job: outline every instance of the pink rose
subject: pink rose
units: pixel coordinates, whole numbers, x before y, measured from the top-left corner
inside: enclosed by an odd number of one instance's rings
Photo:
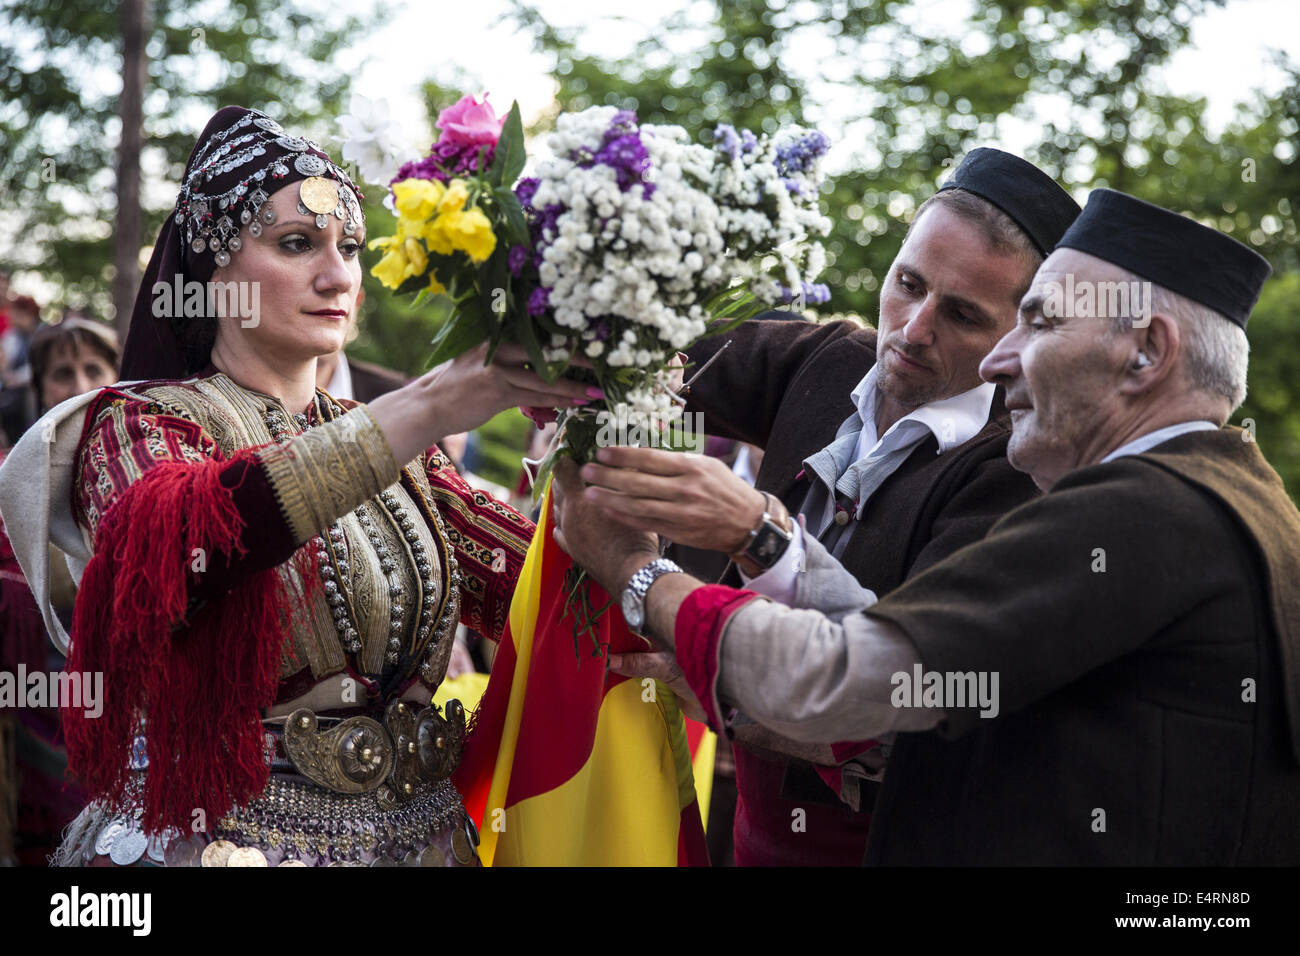
[[[498,119],[485,94],[481,105],[473,95],[467,95],[455,104],[441,112],[435,125],[442,133],[438,144],[463,145],[496,145],[505,121],[504,117]]]

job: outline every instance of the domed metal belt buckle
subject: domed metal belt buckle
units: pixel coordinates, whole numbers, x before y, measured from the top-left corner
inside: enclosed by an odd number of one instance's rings
[[[282,739],[284,749],[296,769],[309,780],[332,791],[352,794],[376,791],[376,800],[383,809],[393,809],[405,803],[424,787],[449,777],[460,761],[465,733],[464,708],[457,699],[448,702],[445,718],[435,705],[416,711],[408,702],[392,702],[385,711],[383,724],[369,717],[350,717],[323,731],[315,714],[303,707],[293,712],[286,723]]]
[[[384,723],[394,743],[395,764],[389,777],[377,795],[378,804],[385,809],[393,809],[412,798],[422,785],[433,784],[450,776],[457,766],[462,753],[465,729],[465,717],[463,707],[457,699],[447,703],[445,718],[435,705],[423,708],[417,713],[409,704],[399,701],[391,703],[385,711]]]
[[[392,742],[383,726],[371,718],[358,716],[344,719],[330,729],[318,732],[318,718],[309,709],[301,708],[291,714],[284,728],[283,745],[286,753],[298,771],[312,782],[337,792],[354,794],[373,791],[379,788],[392,770],[394,762]]]

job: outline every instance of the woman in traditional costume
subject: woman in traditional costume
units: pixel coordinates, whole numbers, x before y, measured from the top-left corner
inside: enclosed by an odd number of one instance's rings
[[[523,352],[503,348],[491,365],[478,350],[364,406],[315,388],[315,358],[341,348],[360,281],[365,226],[355,186],[319,147],[256,111],[228,106],[214,116],[194,147],[174,212],[162,229],[135,304],[122,370],[123,382],[58,406],[13,453],[0,482],[5,515],[22,510],[21,539],[54,539],[81,573],[66,673],[103,676],[102,713],[63,702],[71,770],[95,798],[71,826],[55,861],[59,865],[475,865],[477,836],[450,779],[466,729],[461,705],[431,706],[460,622],[492,638],[500,635],[533,525],[517,511],[466,485],[434,443],[515,404],[569,407],[586,395],[575,383],[545,384],[528,369]],[[24,567],[42,604],[48,572],[32,547]],[[48,501],[18,510],[17,494],[29,505],[33,477]],[[47,612],[46,625],[60,642],[63,628]]]

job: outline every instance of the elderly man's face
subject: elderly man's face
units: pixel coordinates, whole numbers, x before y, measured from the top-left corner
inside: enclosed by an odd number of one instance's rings
[[[1132,350],[1126,335],[1108,335],[1111,318],[1044,314],[1058,310],[1045,307],[1056,290],[1067,288],[1066,275],[1073,275],[1073,286],[1127,279],[1127,273],[1102,260],[1070,248],[1053,252],[1038,270],[1021,304],[1018,321],[979,366],[983,379],[1004,386],[1014,431],[1007,452],[1009,463],[1031,476],[1041,489],[1049,489],[1068,471],[1099,460],[1109,449],[1110,427],[1121,411],[1119,386],[1126,373]]]
[[[980,384],[979,362],[1015,322],[1016,309],[1033,267],[1022,253],[992,251],[980,227],[941,204],[926,209],[905,240],[881,289],[876,387],[888,398],[907,409],[962,393]]]

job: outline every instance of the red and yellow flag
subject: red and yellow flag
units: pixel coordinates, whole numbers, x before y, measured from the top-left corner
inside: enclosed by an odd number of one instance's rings
[[[698,723],[689,731],[672,692],[661,684],[607,674],[605,657],[585,652],[575,657],[571,619],[563,618],[565,573],[572,563],[554,541],[549,489],[543,501],[542,516],[520,575],[506,628],[455,781],[483,837],[479,852],[485,865],[579,866],[584,865],[708,865],[701,813],[708,790],[698,800],[691,760],[694,751],[705,781],[711,782],[715,738]],[[645,642],[629,631],[619,611],[612,607],[597,623],[600,644],[613,653],[645,651]],[[592,602],[600,605],[607,596],[592,582]]]

